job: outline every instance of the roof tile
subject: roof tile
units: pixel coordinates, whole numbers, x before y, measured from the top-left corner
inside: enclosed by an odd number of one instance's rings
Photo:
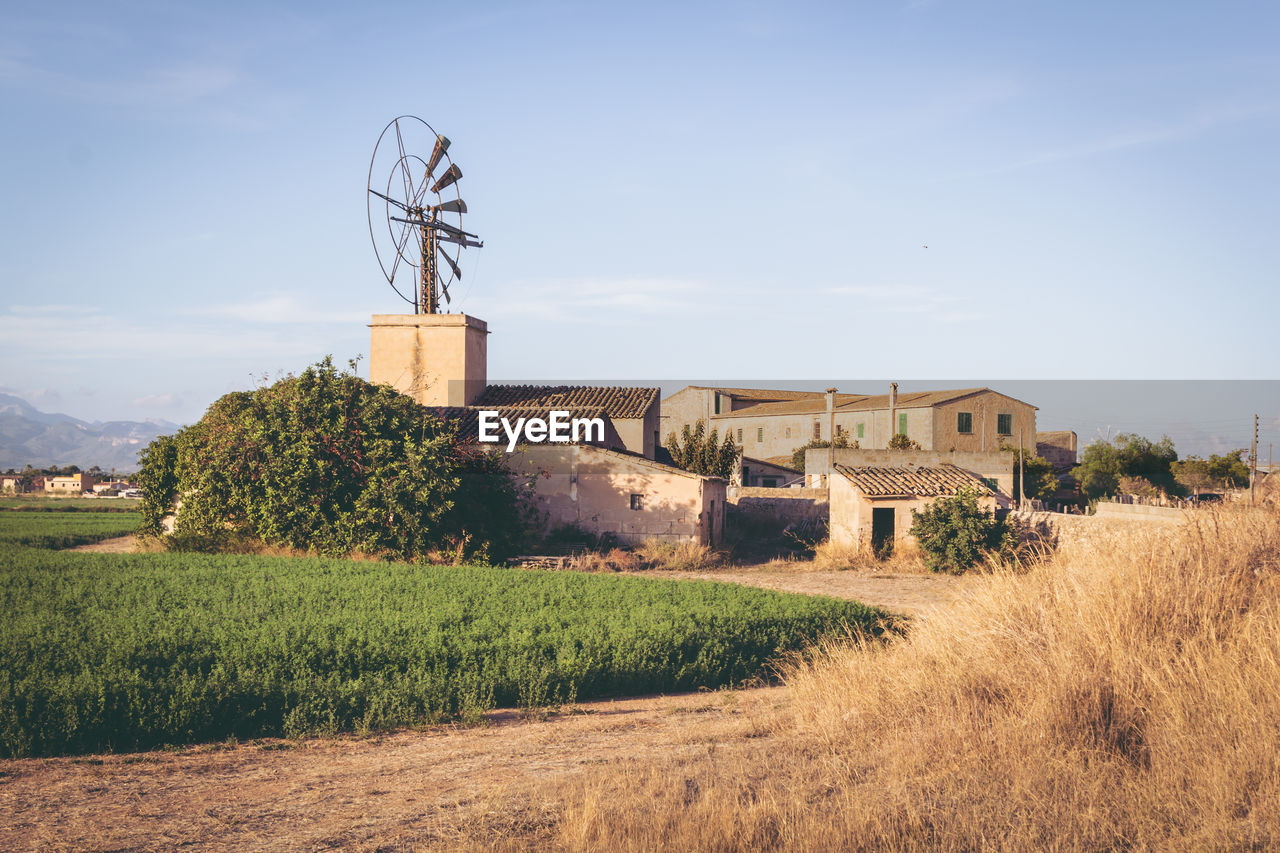
[[[971,489],[983,494],[992,494],[992,490],[976,475],[952,465],[910,468],[900,467],[854,467],[837,464],[835,470],[850,481],[854,487],[868,496],[880,497],[899,496],[930,496],[953,495],[962,489]]]
[[[658,404],[659,389],[654,387],[570,386],[488,385],[472,406],[484,408],[516,406],[550,409],[600,408],[611,418],[641,418],[651,406]]]

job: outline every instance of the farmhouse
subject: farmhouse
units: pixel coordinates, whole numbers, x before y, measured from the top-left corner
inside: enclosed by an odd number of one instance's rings
[[[92,476],[83,473],[73,475],[50,477],[45,478],[44,487],[46,493],[52,494],[79,495],[92,489]]]
[[[980,494],[979,507],[992,512],[996,506],[995,495],[980,477],[951,465],[920,467],[851,467],[837,463],[830,487],[830,538],[833,543],[851,545],[869,545],[880,550],[898,541],[914,541],[909,531],[912,523],[912,510],[921,510],[939,496],[956,495],[963,488]]]
[[[591,410],[606,417],[613,424],[610,431],[621,448],[654,460],[658,445],[660,393],[657,388],[582,386],[491,385],[487,383],[487,322],[464,314],[418,314],[414,315],[373,315],[371,326],[370,382],[388,385],[429,407],[502,409]]]
[[[886,449],[895,435],[904,435],[926,450],[993,451],[1003,446],[1022,446],[1030,453],[1036,448],[1036,407],[988,388],[899,393],[897,383],[891,383],[887,395],[842,394],[831,388],[826,392],[751,391],[747,389],[690,386],[663,401],[665,430],[678,432],[684,424],[703,419],[722,436],[727,429],[746,455],[767,460],[788,455],[811,440],[831,441],[833,433],[850,445],[868,449]]]
[[[553,411],[566,412],[569,419],[602,419],[603,434],[591,432],[566,443],[545,443],[520,436],[506,461],[513,470],[528,477],[533,489],[533,504],[548,530],[567,523],[629,543],[650,538],[717,544],[722,538],[726,484],[720,479],[693,474],[658,461],[660,390],[650,387],[504,385],[487,383],[487,323],[461,314],[419,314],[415,315],[374,315],[371,327],[370,381],[390,385],[457,425],[460,437],[479,440],[481,411],[491,411],[513,423],[520,418],[549,419]],[[487,445],[504,453],[507,444]]]

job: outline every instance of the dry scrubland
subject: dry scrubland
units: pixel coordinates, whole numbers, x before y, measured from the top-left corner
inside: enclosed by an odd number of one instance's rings
[[[1272,510],[1203,512],[1185,527],[1152,526],[1124,542],[1072,546],[1023,576],[996,574],[981,580],[964,600],[916,625],[907,639],[888,648],[834,643],[812,662],[794,666],[789,677],[790,703],[769,726],[768,748],[752,749],[749,742],[708,749],[699,756],[620,761],[552,795],[563,803],[558,820],[536,842],[550,847],[603,850],[878,849],[1273,849],[1280,844],[1280,518]],[[498,841],[499,848],[519,849],[534,841],[528,837]]]

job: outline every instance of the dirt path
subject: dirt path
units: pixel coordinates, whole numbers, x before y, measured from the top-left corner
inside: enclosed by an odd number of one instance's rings
[[[206,850],[405,849],[422,845],[456,847],[513,834],[536,836],[555,804],[545,799],[555,782],[594,766],[657,750],[677,754],[768,743],[770,719],[786,701],[785,688],[760,689],[581,703],[544,719],[526,719],[511,711],[490,713],[486,727],[447,727],[368,738],[345,737],[299,741],[272,740],[237,746],[213,745],[163,753],[0,761],[0,850],[167,850],[191,844]]]

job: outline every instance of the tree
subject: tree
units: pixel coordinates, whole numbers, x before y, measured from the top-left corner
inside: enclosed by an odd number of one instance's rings
[[[791,467],[799,471],[805,471],[805,457],[807,449],[827,448],[833,446],[831,441],[820,439],[814,439],[793,451],[791,462]],[[855,440],[852,445],[848,441],[847,435],[843,431],[838,431],[834,440],[834,445],[837,449],[841,448],[858,447],[859,443]]]
[[[251,392],[234,392],[216,400],[198,423],[153,442],[143,453],[139,479],[144,488],[143,529],[154,533],[179,498],[175,532],[215,543],[230,535],[336,556],[354,551],[411,559],[442,548],[476,559],[499,556],[512,546],[523,529],[516,484],[496,457],[458,439],[454,430],[412,399],[337,369],[328,358],[302,372]]]
[[[892,437],[888,443],[888,449],[895,450],[917,450],[921,449],[920,444],[903,433],[897,433]]]
[[[1005,521],[978,507],[978,492],[971,490],[962,490],[955,495],[937,498],[922,511],[912,510],[913,521],[910,531],[917,541],[922,551],[925,564],[934,572],[962,573],[973,566],[988,553],[1000,550],[1012,550],[1013,530]]]
[[[683,428],[679,439],[673,431],[667,438],[667,447],[676,466],[688,471],[727,480],[732,477],[740,452],[733,440],[731,432],[727,430],[722,443],[718,438],[718,430],[714,429],[707,435],[705,422],[700,419],[692,429],[687,423]]]
[[[1157,443],[1136,434],[1121,434],[1111,441],[1096,441],[1085,447],[1079,464],[1072,471],[1082,490],[1091,499],[1116,494],[1122,477],[1141,477],[1166,494],[1182,494],[1182,487],[1174,478],[1171,467],[1178,459],[1172,440],[1165,436]]]
[[[1238,488],[1248,484],[1249,472],[1241,457],[1245,451],[1238,450],[1227,454],[1211,455],[1207,460],[1193,455],[1182,461],[1173,463],[1171,467],[1174,478],[1191,493],[1212,489]]]
[[[1017,448],[1002,443],[1001,450],[1012,452],[1014,463],[1014,495],[1018,494],[1022,475],[1021,471],[1025,469],[1026,480],[1025,498],[1030,499],[1044,499],[1058,490],[1059,482],[1052,465],[1049,461],[1039,456],[1024,451],[1020,460]]]

